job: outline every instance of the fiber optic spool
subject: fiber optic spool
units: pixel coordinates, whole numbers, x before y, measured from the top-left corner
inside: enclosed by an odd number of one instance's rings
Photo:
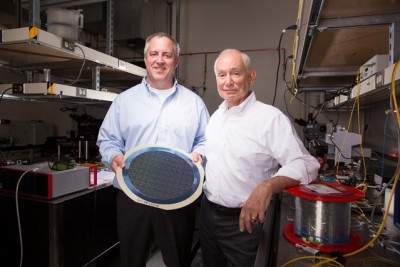
[[[351,202],[362,199],[365,196],[363,192],[355,188],[341,184],[335,183],[314,182],[308,185],[303,185],[287,189],[286,191],[295,197],[295,207],[296,209],[294,222],[285,226],[283,234],[287,240],[293,243],[313,248],[325,253],[335,252],[348,253],[360,248],[362,244],[362,239],[358,233],[351,231]]]
[[[158,145],[144,145],[130,150],[124,155],[125,168],[117,170],[117,180],[123,192],[135,202],[161,209],[169,210],[181,208],[192,203],[201,195],[204,178],[204,170],[201,164],[195,163],[187,153],[181,150],[169,147]]]

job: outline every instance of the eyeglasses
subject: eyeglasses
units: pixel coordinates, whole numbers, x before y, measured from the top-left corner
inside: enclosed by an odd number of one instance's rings
[[[60,171],[61,171],[74,168],[76,165],[76,161],[68,156],[64,156],[60,157],[59,155],[53,155],[48,161],[48,165],[51,170]]]

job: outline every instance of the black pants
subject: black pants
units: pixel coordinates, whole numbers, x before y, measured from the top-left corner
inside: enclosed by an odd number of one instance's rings
[[[122,265],[136,267],[146,266],[146,263],[153,240],[155,241],[162,254],[164,262],[168,267],[186,267],[190,266],[192,245],[195,221],[195,206],[192,204],[183,208],[174,210],[164,210],[137,203],[132,200],[121,191],[117,195],[117,214],[118,233],[120,241],[121,259]]]
[[[251,234],[246,231],[240,233],[239,226],[239,214],[234,215],[229,213],[225,214],[221,211],[216,210],[211,207],[205,196],[203,196],[200,214],[200,241],[204,267],[221,267],[230,266],[247,267],[254,266],[258,247],[262,234],[262,224],[253,224],[253,231]]]

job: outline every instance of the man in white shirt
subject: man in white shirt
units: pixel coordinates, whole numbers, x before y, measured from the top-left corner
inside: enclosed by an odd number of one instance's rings
[[[317,176],[319,165],[318,161],[310,155],[296,133],[289,120],[281,111],[274,107],[263,103],[256,100],[255,93],[250,90],[255,81],[256,73],[251,67],[250,58],[245,54],[235,49],[227,49],[220,54],[215,63],[214,67],[219,95],[224,99],[218,110],[213,114],[206,129],[206,150],[205,154],[207,159],[206,174],[200,219],[200,239],[204,266],[253,266],[262,232],[262,225],[266,219],[265,213],[273,196],[286,188],[312,182]]]

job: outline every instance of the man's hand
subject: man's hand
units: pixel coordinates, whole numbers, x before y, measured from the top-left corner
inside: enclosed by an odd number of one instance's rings
[[[124,168],[125,166],[125,164],[123,160],[123,155],[118,155],[114,157],[111,163],[112,170],[116,173],[118,168],[121,167],[119,168]]]
[[[196,152],[194,152],[190,154],[191,157],[193,161],[197,163],[202,164],[203,160],[202,155]]]
[[[273,190],[269,184],[264,182],[258,185],[243,205],[241,211],[239,222],[240,231],[242,232],[245,230],[250,233],[252,232],[252,225],[256,223],[264,223],[265,219],[265,213],[272,198],[274,194]]]
[[[239,223],[240,230],[242,233],[246,229],[250,234],[252,231],[252,224],[257,223],[264,223],[265,219],[265,213],[273,196],[279,193],[283,190],[287,188],[299,185],[300,183],[299,181],[285,176],[278,176],[271,179],[261,183],[255,188],[249,197],[243,205],[240,216]]]

